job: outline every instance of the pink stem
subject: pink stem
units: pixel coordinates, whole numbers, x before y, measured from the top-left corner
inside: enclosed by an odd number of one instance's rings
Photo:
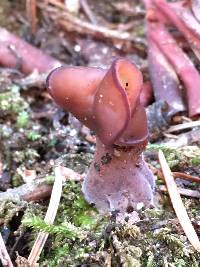
[[[193,63],[177,44],[175,40],[162,24],[156,23],[154,24],[152,23],[149,30],[149,35],[154,41],[169,61],[172,65],[177,73],[184,84],[186,89],[188,105],[189,109],[189,116],[191,117],[200,114],[200,74],[196,69]]]
[[[143,0],[143,2],[145,6],[147,11],[146,16],[147,20],[152,21],[159,21],[166,24],[169,24],[169,20],[158,10],[157,9],[153,3],[152,0]]]
[[[153,202],[153,191],[155,184],[154,178],[143,158],[142,152],[145,148],[145,144],[128,147],[112,146],[107,147],[97,138],[96,150],[94,158],[87,175],[84,180],[83,187],[83,192],[86,199],[89,203],[93,203],[99,209],[104,212],[115,210],[127,211],[129,208],[136,209],[139,202],[142,202],[146,208]]]

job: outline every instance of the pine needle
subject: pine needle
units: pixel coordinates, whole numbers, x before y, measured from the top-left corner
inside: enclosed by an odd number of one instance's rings
[[[181,199],[179,192],[170,169],[163,153],[160,149],[159,152],[159,159],[162,170],[170,197],[173,207],[180,223],[188,239],[194,248],[199,252],[200,252],[200,242],[193,226],[190,220],[186,210]]]
[[[11,260],[9,255],[8,253],[1,234],[0,232],[0,266],[2,263],[2,266],[9,267],[14,267]]]

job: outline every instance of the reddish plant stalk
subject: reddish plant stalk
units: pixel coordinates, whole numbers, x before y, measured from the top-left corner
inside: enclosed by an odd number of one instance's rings
[[[171,115],[186,109],[185,105],[183,101],[182,93],[180,89],[180,83],[175,71],[166,58],[160,50],[154,41],[150,37],[148,40],[148,55],[149,71],[151,79],[153,86],[156,101],[163,100],[167,102],[171,112]]]
[[[200,24],[197,20],[192,13],[192,12],[188,7],[180,6],[174,6],[174,8],[173,8],[177,15],[183,22],[185,25],[192,33],[196,35],[196,37],[200,39]]]
[[[193,63],[177,44],[172,36],[166,29],[162,24],[157,23],[153,24],[153,22],[149,28],[149,34],[150,38],[154,41],[173,67],[185,86],[189,111],[189,116],[191,117],[200,114],[200,75]]]
[[[163,12],[161,12],[157,9],[153,3],[153,0],[143,0],[144,6],[145,4],[146,12],[146,19],[149,21],[159,21],[165,24],[169,24],[169,20],[161,13]]]
[[[25,74],[29,74],[35,70],[41,73],[48,72],[56,67],[61,66],[61,62],[46,54],[45,53],[29,44],[25,41],[11,33],[6,30],[7,29],[0,28],[0,65],[11,68],[15,68],[18,65],[21,71]]]
[[[176,13],[170,5],[164,0],[152,0],[156,7],[172,22],[185,37],[193,50],[197,57],[200,58],[200,38],[198,38],[198,36],[189,29],[187,27],[181,19]]]

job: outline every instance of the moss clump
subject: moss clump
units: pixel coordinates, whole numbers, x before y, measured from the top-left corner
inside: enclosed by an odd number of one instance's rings
[[[31,228],[35,231],[32,232],[44,231],[50,233],[51,248],[44,251],[40,263],[41,266],[63,266],[59,265],[63,261],[69,264],[66,266],[72,266],[73,261],[79,262],[83,261],[87,255],[96,249],[97,243],[102,234],[102,230],[107,222],[107,218],[100,216],[98,212],[85,201],[81,192],[81,188],[80,184],[69,180],[64,187],[60,204],[54,225],[49,225],[45,223],[41,217],[33,216],[29,214],[26,214],[23,219],[23,225]],[[94,241],[93,248],[91,245]]]
[[[27,111],[24,110],[18,114],[17,119],[16,126],[19,128],[26,128],[28,124],[29,119],[29,115]]]
[[[200,156],[198,157],[199,156],[195,157],[190,160],[190,164],[193,166],[200,166]]]
[[[39,140],[41,138],[41,134],[37,133],[39,132],[33,131],[31,131],[27,133],[27,136],[28,140],[33,141],[33,142]]]
[[[17,115],[21,112],[22,112],[29,107],[28,106],[27,102],[20,96],[20,91],[18,86],[14,85],[11,86],[11,87],[7,89],[7,91],[0,94],[0,100],[1,112],[5,115]]]
[[[27,207],[25,202],[12,202],[7,200],[5,201],[0,201],[0,225],[8,226],[11,221],[12,221],[13,217],[18,215],[19,212],[25,210],[26,208]]]
[[[170,167],[170,168],[174,169],[176,168],[181,169],[181,167],[186,167],[193,166],[197,163],[196,167],[200,163],[199,158],[200,160],[200,148],[196,146],[188,146],[177,148],[170,147],[163,144],[155,145],[157,144],[149,144],[147,147],[147,151],[156,151],[156,152],[161,149],[164,153],[167,161]]]

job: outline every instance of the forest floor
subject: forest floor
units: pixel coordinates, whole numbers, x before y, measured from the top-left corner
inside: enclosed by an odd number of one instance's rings
[[[155,172],[156,179],[155,206],[145,210],[139,206],[137,211],[139,219],[134,223],[135,212],[127,211],[124,219],[116,212],[106,215],[102,215],[93,207],[86,203],[81,191],[82,181],[65,181],[57,215],[53,227],[49,227],[43,221],[49,202],[49,191],[54,181],[54,167],[58,163],[81,174],[85,174],[91,162],[95,149],[94,136],[70,115],[64,112],[55,105],[44,88],[33,86],[26,86],[22,83],[23,75],[0,68],[0,75],[0,229],[8,251],[13,262],[17,259],[17,266],[29,266],[24,263],[30,252],[39,230],[49,231],[49,237],[45,245],[39,260],[39,266],[72,266],[93,267],[114,266],[135,267],[140,266],[157,267],[162,266],[187,267],[200,267],[200,253],[196,252],[189,242],[182,229],[171,204],[168,193],[163,191],[164,180]],[[22,37],[47,53],[69,65],[108,67],[115,57],[125,57],[135,62],[143,71],[146,80],[148,79],[147,42],[145,35],[145,9],[138,1],[134,1],[133,12],[129,7],[130,1],[88,1],[92,13],[93,25],[102,25],[117,29],[128,29],[135,41],[121,41],[96,34],[85,33],[81,28],[77,32],[64,29],[57,25],[55,17],[51,17],[51,11],[55,16],[55,10],[45,8],[41,0],[38,9],[38,22],[36,34],[32,36],[26,14],[24,1],[13,1],[1,0],[0,7],[0,25]],[[176,132],[172,135],[164,134],[152,143],[148,145],[145,154],[146,161],[158,171],[160,167],[158,159],[158,149],[162,148],[172,171],[190,174],[196,176],[200,176],[200,150],[199,145],[200,127]],[[181,196],[196,232],[200,237],[200,184],[185,180],[180,178],[176,179],[178,186],[187,190],[193,190],[197,193],[197,197]],[[11,194],[13,189],[21,190],[31,183],[37,184],[38,188],[43,188],[47,195],[26,196],[26,200]],[[182,140],[186,136],[190,136],[186,143],[182,143],[176,150],[168,141],[177,142]],[[84,10],[80,7],[73,12],[78,12],[82,19],[87,20]],[[184,122],[185,116],[177,116],[180,122]]]

